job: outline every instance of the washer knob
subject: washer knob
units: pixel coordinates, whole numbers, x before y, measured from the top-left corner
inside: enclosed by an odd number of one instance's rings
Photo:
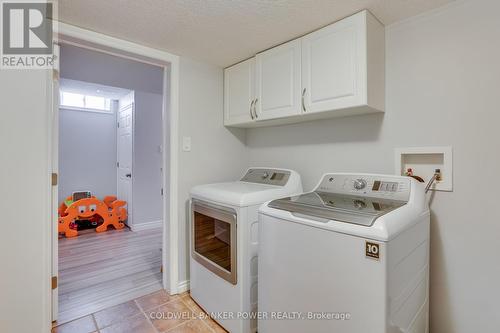
[[[266,172],[265,171],[262,175],[262,179],[265,179],[269,177],[269,174]]]
[[[365,188],[367,184],[366,180],[362,179],[356,179],[353,185],[355,189],[360,190],[364,189]]]

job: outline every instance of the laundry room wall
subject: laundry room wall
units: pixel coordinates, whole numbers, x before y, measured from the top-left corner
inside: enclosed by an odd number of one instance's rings
[[[500,231],[500,224],[497,216],[500,161],[498,150],[500,139],[499,131],[498,92],[500,85],[500,21],[498,17],[500,2],[495,0],[470,0],[455,2],[442,8],[387,27],[386,34],[386,111],[385,115],[373,115],[339,118],[285,126],[253,129],[247,130],[248,164],[293,168],[302,174],[305,190],[311,190],[324,172],[345,172],[394,173],[394,151],[396,147],[419,146],[453,146],[454,192],[434,192],[431,204],[431,283],[430,296],[432,333],[496,332],[500,326],[498,311],[500,267],[496,256]]]
[[[191,152],[180,151],[179,156],[178,200],[179,208],[179,279],[181,287],[185,287],[189,276],[189,190],[195,185],[225,181],[233,181],[241,177],[247,166],[246,149],[244,145],[245,131],[240,129],[231,129],[223,127],[223,72],[222,68],[181,57],[180,62],[179,121],[179,142],[182,143],[183,136],[189,136],[192,140]]]
[[[59,200],[63,200],[74,192],[88,190],[101,199],[107,195],[116,195],[117,187],[117,177],[116,158],[117,154],[116,137],[116,113],[102,113],[60,108],[59,117]]]

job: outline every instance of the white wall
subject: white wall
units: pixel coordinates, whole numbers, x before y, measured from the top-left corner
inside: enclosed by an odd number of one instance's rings
[[[182,143],[182,136],[192,136],[192,152],[179,151],[179,178],[178,183],[179,191],[178,195],[179,209],[179,278],[181,282],[188,278],[189,257],[189,241],[188,204],[190,188],[199,184],[233,180],[241,176],[246,166],[246,161],[243,130],[231,130],[223,126],[223,72],[221,68],[186,59],[181,57],[180,62],[179,131],[179,142]]]
[[[47,88],[48,74],[43,70],[0,70],[0,204],[1,215],[0,220],[1,229],[0,234],[0,332],[17,332],[21,333],[50,332],[50,308],[45,305],[49,303],[50,287],[49,273],[50,254],[46,250],[50,223],[47,218],[50,208],[49,194],[50,182],[48,159],[49,153],[48,133]]]
[[[500,120],[498,93],[500,85],[500,2],[495,0],[471,0],[458,2],[447,7],[389,27],[386,35],[387,51],[387,111],[385,116],[373,115],[336,119],[279,127],[247,130],[247,141],[250,164],[287,167],[298,170],[303,177],[305,189],[310,191],[324,171],[344,171],[386,173],[394,173],[393,151],[395,147],[452,145],[454,150],[454,192],[437,192],[432,202],[431,267],[431,333],[497,332],[500,326],[498,311],[500,267],[497,255],[500,232],[497,203],[500,184],[499,126]]]
[[[59,201],[62,201],[74,191],[89,190],[97,197],[101,199],[108,195],[116,195],[117,187],[117,173],[116,162],[117,158],[116,143],[116,115],[114,109],[112,114],[73,110],[61,108],[59,115]]]
[[[163,95],[138,91],[135,94],[135,106],[136,110],[134,140],[133,189],[133,225],[136,226],[140,224],[161,221],[163,213],[161,197],[162,179],[161,166],[162,168],[162,154],[159,149],[162,143],[162,113]]]

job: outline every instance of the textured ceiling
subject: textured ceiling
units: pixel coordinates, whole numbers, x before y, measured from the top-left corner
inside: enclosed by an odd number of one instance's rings
[[[454,0],[59,0],[59,17],[61,21],[84,28],[171,52],[225,67],[251,56],[257,52],[304,34],[361,10],[367,8],[373,13],[386,25],[443,5]]]

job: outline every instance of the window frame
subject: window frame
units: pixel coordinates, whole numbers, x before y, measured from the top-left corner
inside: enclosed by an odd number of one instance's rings
[[[99,96],[83,94],[66,91],[60,91],[60,109],[74,110],[77,111],[91,112],[109,114],[113,114],[114,110],[113,109],[113,99]],[[64,93],[75,94],[82,96],[83,102],[83,107],[77,106],[65,105],[63,101],[64,101],[63,95]],[[86,107],[86,97],[93,97],[104,98],[105,104],[108,103],[109,107],[108,109],[103,109]]]

